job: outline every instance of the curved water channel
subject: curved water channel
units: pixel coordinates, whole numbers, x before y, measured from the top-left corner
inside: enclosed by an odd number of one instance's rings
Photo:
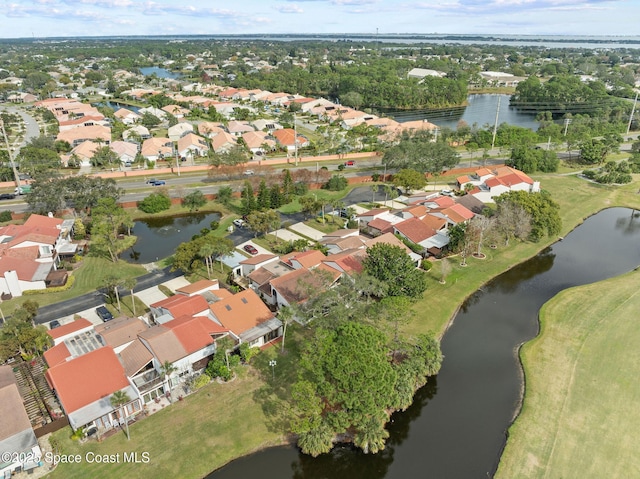
[[[506,431],[519,407],[522,388],[522,372],[516,356],[519,345],[535,336],[538,330],[537,314],[541,306],[560,291],[570,287],[595,282],[627,272],[640,265],[640,213],[626,208],[610,208],[589,218],[563,240],[547,248],[536,256],[499,276],[481,288],[464,303],[441,343],[445,358],[440,373],[416,394],[413,405],[405,412],[394,414],[388,426],[390,434],[386,449],[377,455],[366,455],[348,446],[337,447],[330,453],[314,459],[291,447],[276,447],[239,459],[209,475],[206,479],[221,479],[258,476],[264,479],[301,478],[361,479],[390,478],[484,478],[493,476],[506,440]]]

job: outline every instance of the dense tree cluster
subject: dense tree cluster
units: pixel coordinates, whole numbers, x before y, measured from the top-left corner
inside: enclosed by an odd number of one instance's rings
[[[545,236],[553,236],[559,234],[561,230],[562,224],[559,212],[559,205],[552,199],[550,194],[543,189],[540,193],[531,193],[523,191],[511,191],[501,195],[496,198],[496,202],[499,208],[505,203],[509,203],[514,207],[521,207],[531,218],[531,230],[528,238],[536,242]]]

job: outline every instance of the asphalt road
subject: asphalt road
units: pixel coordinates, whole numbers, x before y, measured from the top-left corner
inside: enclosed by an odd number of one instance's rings
[[[62,302],[40,307],[37,315],[35,319],[36,324],[43,324],[62,317],[72,315],[85,310],[97,307],[104,304],[104,293],[99,291],[94,291]],[[168,268],[147,274],[137,278],[137,283],[134,292],[143,290],[162,283],[171,279],[182,275],[182,272],[178,271],[171,272]],[[129,295],[131,291],[122,289],[120,292],[121,297]]]

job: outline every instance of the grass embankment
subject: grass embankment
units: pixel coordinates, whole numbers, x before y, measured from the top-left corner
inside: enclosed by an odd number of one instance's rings
[[[80,295],[96,291],[96,289],[103,286],[103,280],[109,276],[115,276],[121,278],[128,278],[140,276],[147,272],[141,265],[131,264],[121,260],[117,264],[103,258],[88,256],[82,259],[82,263],[74,274],[75,278],[73,286],[69,290],[53,293],[46,293],[31,295],[26,295],[2,302],[2,310],[5,315],[10,315],[13,311],[21,306],[24,301],[29,300],[35,301],[41,306],[52,304],[74,298]]]
[[[564,291],[544,305],[540,312],[541,334],[522,348],[521,354],[526,376],[526,395],[520,415],[509,431],[509,439],[495,478],[594,477],[637,477],[640,465],[637,447],[640,442],[640,416],[637,409],[637,399],[640,394],[640,385],[637,380],[637,366],[640,361],[640,329],[637,322],[640,305],[640,272],[634,272],[598,283]]]
[[[130,426],[131,441],[127,441],[123,431],[100,442],[91,441],[83,445],[71,440],[68,426],[54,434],[64,454],[80,454],[83,458],[80,464],[59,464],[49,477],[69,479],[102,478],[194,478],[201,477],[235,458],[269,445],[281,444],[286,438],[281,433],[270,430],[262,407],[253,399],[265,382],[251,368],[242,368],[239,378],[227,384],[210,383],[183,401],[179,401],[141,421]],[[91,464],[84,460],[87,451],[97,454],[120,454],[120,464]],[[138,452],[139,458],[144,451],[149,454],[149,464],[135,464],[122,462],[123,452]]]
[[[272,405],[279,403],[291,376],[284,371],[296,370],[285,366],[297,355],[289,349],[294,343],[287,338],[289,354],[281,355],[278,348],[272,348],[256,358],[258,367],[266,381],[254,374],[228,385],[211,385],[167,410],[148,418],[131,428],[132,440],[128,443],[121,433],[98,444],[93,442],[83,446],[68,440],[70,431],[67,427],[55,435],[62,438],[62,453],[94,451],[104,454],[126,451],[149,451],[152,463],[148,466],[121,465],[117,466],[60,465],[52,477],[141,477],[199,477],[237,457],[282,441],[283,427],[273,420],[279,415],[266,414]],[[439,284],[439,266],[437,261],[430,275],[429,287],[422,300],[414,307],[414,318],[404,329],[405,334],[415,334],[431,330],[442,336],[448,322],[462,301],[484,283],[499,273],[532,256],[557,238],[551,238],[536,244],[515,244],[495,250],[483,249],[488,258],[481,260],[467,258],[468,267],[460,268],[458,259],[450,259],[454,267],[444,286]],[[545,176],[538,178],[560,204],[563,227],[561,235],[565,235],[585,218],[605,207],[617,205],[640,207],[640,195],[636,195],[637,185],[629,185],[619,188],[595,185],[573,177],[557,176]],[[277,358],[275,381],[281,388],[269,388],[269,358]]]

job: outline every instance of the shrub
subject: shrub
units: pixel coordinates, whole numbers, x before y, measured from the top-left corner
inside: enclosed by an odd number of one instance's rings
[[[4,222],[11,221],[12,219],[12,215],[10,211],[4,211],[0,212],[0,222]]]
[[[171,201],[169,197],[161,193],[152,193],[139,203],[138,206],[143,212],[148,213],[157,213],[162,211],[167,210],[171,207]]]
[[[251,348],[248,343],[242,343],[238,349],[240,357],[243,363],[248,363],[251,359],[261,351],[257,348]]]
[[[207,201],[203,194],[200,190],[195,190],[184,197],[182,204],[186,207],[188,207],[190,211],[196,211],[206,204]]]
[[[214,220],[210,222],[210,230],[213,231],[219,228],[220,223],[217,221]]]
[[[432,268],[433,264],[429,261],[427,260],[423,260],[421,263],[421,267],[424,271],[428,271]]]
[[[377,182],[380,180],[381,176],[379,173],[374,173],[370,176],[372,177],[372,181]]]
[[[323,185],[323,188],[332,191],[340,191],[345,189],[348,185],[348,181],[344,176],[340,175],[333,175],[325,185]]]
[[[207,384],[211,381],[211,377],[207,374],[206,373],[202,373],[201,375],[197,377],[193,383],[193,388],[195,389],[199,389]]]

